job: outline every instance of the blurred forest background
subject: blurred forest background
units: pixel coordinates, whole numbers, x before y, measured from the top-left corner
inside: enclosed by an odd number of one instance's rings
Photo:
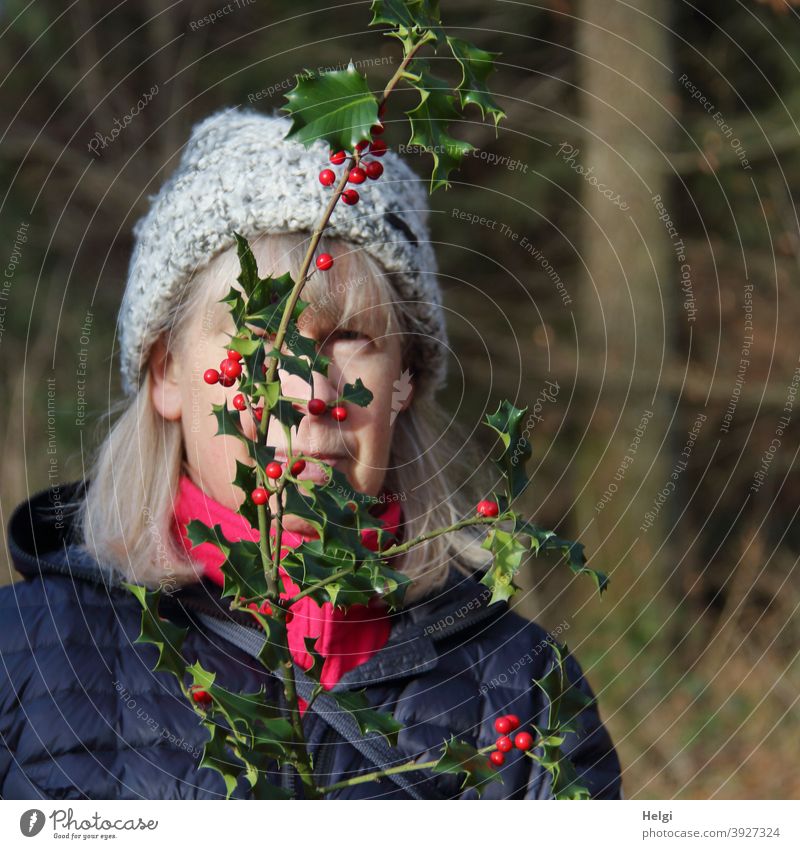
[[[532,425],[534,479],[523,506],[538,522],[584,543],[591,565],[610,572],[613,584],[603,600],[561,565],[536,561],[519,608],[550,628],[569,622],[565,638],[583,664],[624,763],[626,794],[632,798],[799,798],[796,740],[800,739],[798,637],[800,525],[797,463],[800,294],[800,233],[796,203],[800,174],[800,10],[786,0],[674,0],[441,1],[443,20],[451,32],[501,54],[490,84],[507,116],[498,134],[469,109],[454,133],[477,146],[447,190],[432,195],[433,221],[454,352],[446,404],[489,452],[493,442],[478,423],[504,397],[539,413]],[[277,109],[298,70],[358,61],[375,89],[383,88],[398,54],[394,42],[367,28],[369,3],[299,4],[282,0],[109,3],[8,0],[0,6],[0,77],[2,81],[0,348],[2,525],[22,498],[49,485],[80,478],[101,415],[120,394],[113,329],[130,255],[132,225],[175,165],[192,123],[224,105]],[[390,122],[386,138],[393,147],[408,141],[407,124]],[[102,145],[118,121],[135,112],[128,126]],[[427,175],[429,159],[412,155],[411,166]],[[14,580],[6,563],[1,580]]]

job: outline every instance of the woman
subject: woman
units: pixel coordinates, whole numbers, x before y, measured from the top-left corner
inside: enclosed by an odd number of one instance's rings
[[[153,672],[154,646],[135,643],[141,610],[122,580],[165,588],[161,613],[189,628],[183,656],[217,672],[217,681],[230,689],[252,692],[262,685],[277,699],[276,683],[246,650],[246,613],[230,611],[221,598],[220,554],[209,545],[191,549],[184,527],[192,517],[221,526],[229,539],[258,537],[236,511],[244,494],[232,484],[237,460],[248,460],[238,439],[216,435],[211,403],[233,403],[234,388],[204,382],[203,373],[224,359],[232,323],[223,298],[239,274],[233,232],[249,238],[262,276],[296,272],[329,191],[315,176],[329,154],[321,143],[308,149],[285,140],[287,120],[227,109],[196,125],[178,167],[133,231],[136,237],[119,323],[122,381],[129,400],[101,445],[85,482],[70,486],[70,505],[52,504],[48,491],[19,506],[9,525],[10,548],[18,570],[26,580],[0,591],[3,630],[0,639],[0,795],[4,798],[224,798],[226,788],[218,772],[198,767],[206,733],[171,676]],[[396,538],[409,538],[472,514],[482,488],[469,480],[477,466],[434,399],[444,382],[447,342],[435,261],[427,231],[427,193],[408,166],[389,152],[382,179],[363,187],[361,204],[336,206],[322,251],[334,256],[332,269],[312,275],[301,297],[309,303],[299,327],[331,361],[327,377],[315,372],[313,397],[329,408],[344,384],[360,376],[375,398],[365,409],[349,404],[347,419],[306,414],[293,445],[338,467],[354,488],[375,498],[373,512]],[[403,610],[391,615],[377,603],[343,612],[305,599],[289,626],[292,654],[300,667],[308,666],[303,637],[317,636],[326,688],[363,689],[374,706],[391,709],[404,725],[394,759],[434,755],[451,735],[481,747],[495,742],[494,719],[512,712],[525,724],[541,721],[546,704],[530,679],[543,677],[551,660],[544,630],[490,600],[479,579],[486,555],[474,534],[465,530],[410,549],[399,566],[412,580]],[[619,760],[593,702],[563,746],[594,798],[620,798]],[[376,752],[310,710],[303,721],[321,785],[376,769]],[[367,782],[342,788],[332,798],[473,798],[477,789],[462,787],[463,775],[414,773],[402,781]],[[499,770],[503,780],[483,787],[483,798],[550,798],[549,775],[519,752]],[[296,545],[314,531],[297,517],[286,517],[285,545]],[[310,386],[299,377],[281,372],[284,394],[311,400]],[[593,694],[572,658],[566,670],[584,693]],[[275,781],[300,793],[295,775],[287,770]],[[282,430],[270,427],[269,442],[284,451]],[[243,429],[253,436],[255,422],[243,415]],[[233,795],[246,798],[248,786],[242,779]]]

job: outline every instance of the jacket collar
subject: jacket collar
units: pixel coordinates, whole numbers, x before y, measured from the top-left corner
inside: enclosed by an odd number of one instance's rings
[[[481,572],[467,577],[451,566],[444,586],[417,603],[392,614],[392,630],[387,644],[368,660],[342,676],[335,689],[346,689],[422,673],[435,667],[438,656],[435,644],[481,621],[502,613],[507,607],[505,603],[489,605],[491,592],[479,582]],[[109,593],[125,596],[130,594],[122,585],[124,579],[112,570],[102,568],[92,556],[74,540],[74,510],[86,490],[83,481],[60,486],[58,504],[54,505],[51,489],[43,490],[18,506],[9,520],[7,537],[10,554],[18,572],[29,580],[47,574],[58,574],[103,586]],[[178,610],[191,618],[193,613],[205,613],[258,634],[251,617],[242,611],[231,611],[220,587],[207,577],[163,595],[163,611]]]

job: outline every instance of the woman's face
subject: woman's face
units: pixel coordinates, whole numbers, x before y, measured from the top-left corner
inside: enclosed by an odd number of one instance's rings
[[[297,430],[292,430],[292,454],[314,455],[343,472],[354,489],[373,496],[380,494],[388,465],[395,417],[392,413],[393,384],[401,376],[401,338],[397,334],[376,338],[335,326],[325,314],[308,309],[300,319],[301,333],[318,341],[318,350],[330,359],[327,377],[314,371],[314,396],[331,405],[341,393],[345,383],[354,383],[359,376],[374,397],[367,407],[346,403],[347,420],[336,422],[330,414],[304,416]],[[229,388],[204,383],[203,374],[207,368],[217,368],[226,356],[230,333],[209,329],[210,322],[203,315],[195,317],[188,337],[192,342],[181,358],[166,353],[164,341],[157,344],[151,357],[152,399],[157,410],[166,418],[181,421],[189,477],[207,494],[230,509],[237,509],[245,496],[232,482],[236,473],[236,461],[251,463],[246,448],[237,437],[216,436],[217,426],[211,404],[224,402],[233,410],[232,398],[239,392],[237,384]],[[283,395],[309,400],[310,385],[301,377],[279,370]],[[274,417],[270,418],[267,442],[276,448],[276,459],[284,465],[288,454],[283,428]],[[256,422],[247,410],[240,417],[245,435],[256,438]],[[309,531],[309,525],[296,517],[286,516],[283,524],[288,530]],[[321,481],[321,468],[309,462],[300,477]],[[410,393],[399,409],[407,407],[412,397]],[[298,409],[307,414],[305,404]]]

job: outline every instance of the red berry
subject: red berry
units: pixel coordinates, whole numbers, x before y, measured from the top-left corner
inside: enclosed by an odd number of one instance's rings
[[[381,123],[377,123],[371,127],[370,132],[372,136],[377,136],[383,134],[385,130],[385,126]]]
[[[336,165],[340,165],[344,162],[347,157],[345,151],[341,150],[343,151],[331,152],[330,157],[329,156],[331,162]]]
[[[378,180],[383,173],[384,169],[381,163],[376,161],[372,161],[366,164],[365,169],[367,175],[371,180]]]
[[[266,490],[262,487],[258,487],[252,491],[251,496],[252,501],[257,505],[261,505],[266,503],[268,498],[268,494]]]
[[[497,766],[502,766],[505,761],[505,756],[502,752],[498,751],[492,751],[489,757],[491,763]]]
[[[333,266],[334,262],[333,258],[330,254],[326,253],[321,253],[316,259],[316,264],[317,268],[323,271],[327,271]]]
[[[357,204],[359,200],[359,196],[357,191],[353,189],[347,189],[342,192],[341,197],[344,203],[348,205],[353,205]]]
[[[483,500],[478,503],[476,510],[477,514],[484,517],[496,517],[500,511],[496,502],[488,500]]]
[[[507,736],[503,735],[504,736],[499,737],[496,743],[498,751],[505,753],[508,752],[513,748],[513,744],[511,739]]]
[[[326,186],[330,186],[335,182],[336,176],[334,172],[330,169],[323,169],[319,174],[319,180],[322,185]]]
[[[283,473],[280,463],[274,461],[267,464],[265,471],[268,477],[274,480],[280,478]]]
[[[291,475],[297,476],[302,473],[306,466],[306,462],[301,459],[297,459],[291,466]]]
[[[354,167],[349,173],[348,177],[348,181],[357,184],[363,183],[366,179],[367,173],[363,168],[359,167]]]
[[[361,152],[366,149],[370,143],[368,139],[363,139],[357,143],[355,147],[356,151]]]
[[[237,410],[242,411],[246,410],[247,404],[244,395],[241,393],[239,393],[233,397],[233,405]]]
[[[242,366],[236,361],[232,359],[227,359],[221,363],[220,370],[225,376],[236,379],[242,374]]]
[[[192,692],[192,696],[194,701],[202,705],[207,705],[212,702],[212,698],[208,692],[204,690],[200,689],[194,689]]]
[[[220,375],[218,371],[214,369],[209,369],[204,372],[203,378],[206,383],[210,385],[216,384],[220,380]]]
[[[219,384],[224,387],[228,388],[234,385],[236,381],[235,378],[222,374],[219,378]]]
[[[253,413],[257,421],[260,422],[263,417],[263,407],[257,407],[253,409]]]
[[[520,725],[520,720],[516,715],[512,714],[507,714],[506,718],[511,724],[511,730],[516,730]]]
[[[348,414],[346,408],[342,406],[336,406],[331,409],[331,417],[335,420],[339,422],[346,420]]]
[[[327,404],[322,399],[316,398],[311,398],[308,403],[308,412],[313,415],[320,415],[324,414],[327,408]]]
[[[370,153],[375,156],[381,157],[386,153],[387,147],[386,142],[382,139],[377,139],[372,141],[370,145]]]
[[[494,723],[494,727],[497,732],[502,735],[508,734],[511,729],[511,725],[508,720],[507,717],[503,716],[496,719]]]
[[[516,748],[526,751],[532,748],[534,743],[532,735],[527,732],[520,732],[515,736],[514,741]]]
[[[238,362],[242,359],[242,354],[237,351],[233,350],[228,350],[227,355],[228,358]]]

